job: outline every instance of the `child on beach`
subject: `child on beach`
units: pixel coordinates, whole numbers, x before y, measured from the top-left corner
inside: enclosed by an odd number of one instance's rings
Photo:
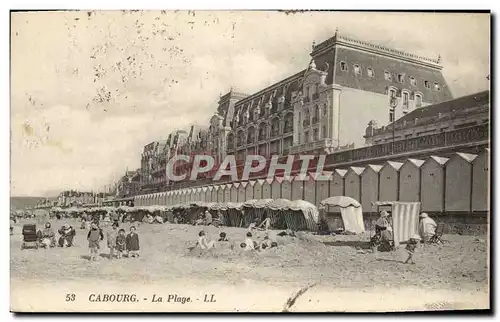
[[[410,263],[411,264],[415,264],[415,262],[413,260],[413,256],[420,240],[420,237],[416,235],[414,235],[408,242],[408,243],[405,248],[405,251],[406,249],[408,253],[408,257],[404,264],[406,264]]]
[[[80,229],[86,229],[87,225],[86,227],[86,220],[84,216],[83,218],[82,216],[81,221]]]
[[[206,237],[205,233],[202,229],[199,233],[198,242],[197,241],[198,246],[202,249],[206,249],[215,248],[215,241],[208,241]]]
[[[112,230],[108,231],[107,234],[107,245],[109,249],[110,253],[109,254],[109,259],[113,259],[114,255],[115,255],[116,243],[117,234],[118,226],[119,225],[118,222],[113,222],[112,226]]]
[[[221,242],[225,241],[229,241],[225,232],[221,232],[219,236],[219,240],[217,241]]]
[[[130,233],[127,235],[126,240],[126,245],[129,256],[135,258],[135,257],[139,257],[139,238],[137,233],[135,232],[136,230],[135,226],[131,226],[130,229]]]
[[[241,247],[245,248],[245,251],[251,250],[255,250],[259,249],[259,247],[256,242],[255,243],[252,239],[253,236],[251,232],[247,232],[245,242],[241,244]]]
[[[121,229],[118,231],[118,235],[116,237],[116,247],[117,257],[118,259],[122,258],[123,253],[126,251],[126,241],[125,230],[123,229]]]
[[[91,228],[87,236],[87,240],[89,241],[90,256],[90,260],[96,261],[98,256],[99,245],[100,241],[104,239],[103,233],[101,229],[94,223],[92,223]]]

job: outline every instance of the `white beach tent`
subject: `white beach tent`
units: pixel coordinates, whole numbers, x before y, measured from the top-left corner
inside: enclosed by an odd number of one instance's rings
[[[334,196],[325,199],[319,203],[321,206],[326,207],[330,206],[339,208],[342,219],[344,226],[345,231],[356,233],[356,234],[364,232],[365,230],[363,219],[363,213],[361,204],[353,198],[344,196]]]

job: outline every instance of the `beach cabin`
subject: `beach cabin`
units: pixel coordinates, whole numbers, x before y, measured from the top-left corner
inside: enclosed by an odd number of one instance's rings
[[[255,199],[254,194],[254,187],[256,182],[255,180],[251,180],[247,182],[247,185],[245,189],[245,200],[250,200]]]
[[[473,160],[472,164],[473,168],[472,183],[472,211],[489,211],[490,177],[490,149],[485,149]]]
[[[421,165],[421,184],[420,188],[421,202],[421,207],[422,211],[431,212],[440,212],[444,211],[444,203],[445,181],[444,182],[445,171],[444,167],[449,158],[431,156]]]
[[[379,173],[379,200],[390,200],[395,201],[399,200],[399,171],[404,163],[401,162],[387,161],[382,167]]]
[[[291,195],[290,200],[300,200],[304,199],[303,194],[304,196],[304,181],[305,177],[296,176],[292,178],[291,185]]]
[[[274,199],[280,199],[281,197],[281,188],[282,188],[281,184],[283,180],[283,178],[281,177],[275,177],[271,184],[271,198]]]
[[[364,209],[371,209],[372,203],[379,200],[378,198],[379,188],[379,173],[383,166],[377,165],[372,165],[370,164],[365,167],[363,171],[360,175],[361,179],[361,204]]]
[[[231,188],[230,197],[230,201],[233,203],[237,203],[238,201],[238,191],[239,183],[236,182],[232,184]]]
[[[281,183],[281,198],[283,199],[287,199],[291,200],[292,196],[292,178],[286,179],[283,178],[283,179]]]
[[[399,171],[399,200],[408,202],[415,201],[420,201],[421,197],[420,193],[421,179],[421,167],[425,160],[409,159],[404,162]]]
[[[273,181],[273,179],[259,179],[259,183],[261,183],[262,187],[262,199],[270,199],[272,196],[271,189],[271,185]]]
[[[349,167],[344,179],[345,189],[345,195],[352,198],[356,200],[361,200],[361,174],[365,169],[362,167]]]
[[[464,153],[455,153],[454,156],[449,159],[445,166],[446,173],[445,182],[445,210],[448,211],[467,212],[471,211],[472,184],[471,183],[473,167],[472,162],[478,156],[476,155]]]
[[[332,174],[332,178],[330,182],[330,186],[329,193],[330,196],[343,196],[345,193],[345,177],[347,173],[347,169],[335,169]]]

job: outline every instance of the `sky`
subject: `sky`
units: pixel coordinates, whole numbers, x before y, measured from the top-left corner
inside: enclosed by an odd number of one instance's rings
[[[175,129],[188,129],[191,124],[205,126],[216,110],[219,96],[228,92],[231,87],[250,94],[308,67],[312,42],[318,43],[333,36],[336,28],[343,35],[432,58],[442,57],[443,73],[455,98],[488,89],[490,50],[490,16],[485,14],[473,14],[317,12],[299,13],[244,11],[68,11],[64,12],[18,12],[11,15],[11,196],[55,196],[62,190],[100,191],[129,170],[138,169],[144,145],[167,137]]]

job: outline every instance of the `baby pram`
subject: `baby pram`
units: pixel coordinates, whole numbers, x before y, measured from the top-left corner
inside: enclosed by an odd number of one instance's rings
[[[25,224],[22,229],[23,241],[21,248],[22,249],[34,247],[36,249],[40,248],[39,247],[39,238],[40,238],[37,234],[36,225],[34,224]]]

